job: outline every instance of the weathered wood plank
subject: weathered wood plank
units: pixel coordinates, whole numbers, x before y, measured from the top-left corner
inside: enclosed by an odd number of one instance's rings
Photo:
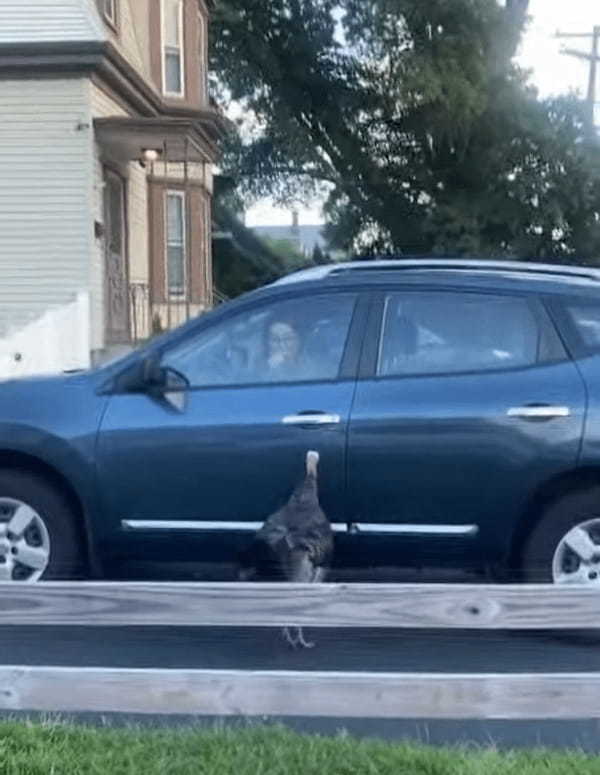
[[[531,585],[400,585],[378,584],[323,585],[243,584],[82,583],[78,582],[29,585],[0,585],[0,623],[7,625],[77,625],[122,626],[150,625],[167,626],[282,626],[289,624],[318,627],[373,628],[566,629],[571,628],[600,628],[600,594],[589,587],[562,587]]]
[[[546,719],[600,718],[600,674],[427,674],[367,673],[135,670],[94,668],[1,667],[0,672],[0,709],[7,711],[74,712],[116,712],[148,714],[184,714],[230,716],[306,716],[375,718]]]

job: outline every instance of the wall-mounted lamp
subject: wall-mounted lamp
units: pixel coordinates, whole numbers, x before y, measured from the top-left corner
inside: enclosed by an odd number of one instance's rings
[[[158,149],[150,148],[143,148],[141,154],[139,161],[140,165],[144,168],[148,165],[156,162],[160,158],[162,154],[162,150]]]
[[[147,163],[151,163],[155,162],[159,159],[162,154],[162,150],[150,148],[142,149],[142,160]]]

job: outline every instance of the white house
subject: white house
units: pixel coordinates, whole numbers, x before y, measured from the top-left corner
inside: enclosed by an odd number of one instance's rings
[[[212,304],[210,219],[213,163],[224,122],[209,102],[207,88],[207,34],[210,8],[204,0],[0,0],[0,376],[87,366],[93,360],[150,335],[152,329],[172,327]]]

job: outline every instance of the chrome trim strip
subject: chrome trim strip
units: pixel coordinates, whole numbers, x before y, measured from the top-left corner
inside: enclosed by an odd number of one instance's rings
[[[352,523],[348,526],[344,523],[332,523],[333,532],[354,534],[363,533],[370,533],[404,535],[434,535],[451,537],[474,536],[478,534],[480,528],[476,525],[451,525],[360,523]],[[231,531],[254,532],[262,527],[263,522],[220,521],[151,520],[122,520],[122,529],[133,531]]]
[[[478,525],[460,525],[440,524],[436,525],[428,524],[405,524],[355,523],[350,526],[351,532],[364,533],[377,533],[401,535],[425,535],[454,537],[473,536],[478,534],[479,530]]]
[[[262,526],[263,522],[226,522],[204,521],[170,520],[122,520],[122,527],[127,530],[147,530],[170,531],[178,530],[189,531],[208,531],[213,530],[246,531],[256,531]]]
[[[263,522],[219,521],[153,520],[122,520],[121,525],[123,529],[131,531],[231,531],[254,532],[262,527]],[[332,529],[336,532],[346,532],[347,526],[343,523],[332,523]]]

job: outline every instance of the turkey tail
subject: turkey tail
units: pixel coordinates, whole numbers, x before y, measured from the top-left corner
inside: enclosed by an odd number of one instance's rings
[[[317,469],[320,458],[319,452],[315,451],[308,451],[306,458],[306,475],[312,478],[317,478]]]

